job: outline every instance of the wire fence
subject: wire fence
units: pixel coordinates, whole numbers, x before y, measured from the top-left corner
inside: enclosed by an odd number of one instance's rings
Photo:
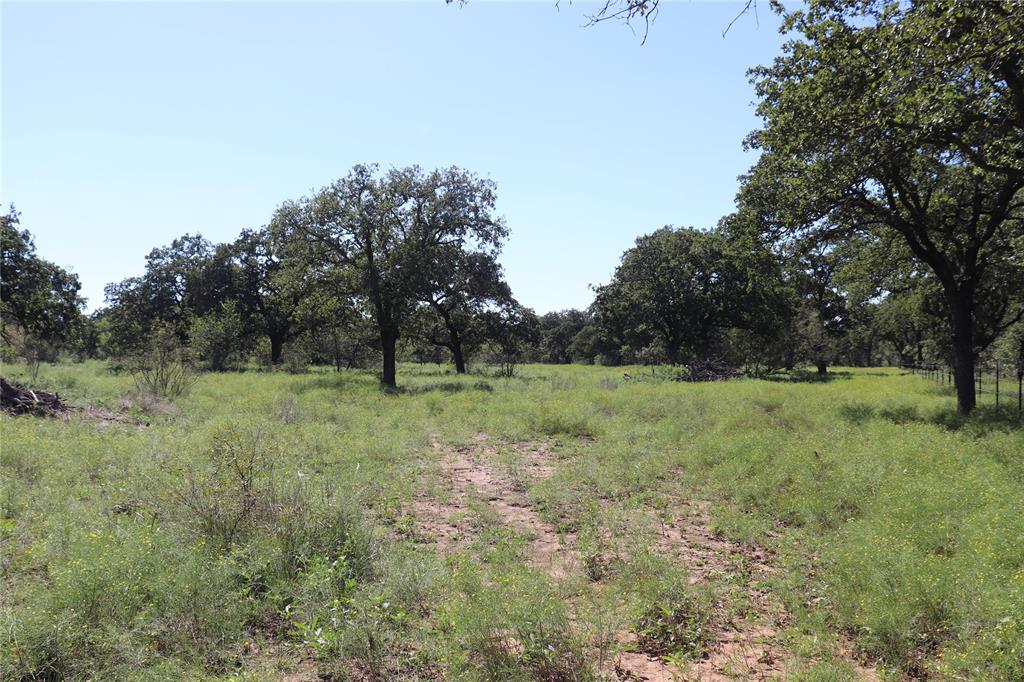
[[[1024,373],[1013,366],[1009,367],[998,360],[988,362],[978,362],[975,371],[975,387],[979,404],[984,396],[990,396],[994,401],[996,415],[1005,410],[1010,414],[1015,414],[1018,422],[1024,422]],[[903,367],[921,376],[952,387],[953,383],[953,372],[950,366],[939,363],[919,363]]]

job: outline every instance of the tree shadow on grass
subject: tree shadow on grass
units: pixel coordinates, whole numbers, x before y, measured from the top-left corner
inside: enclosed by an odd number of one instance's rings
[[[473,383],[455,382],[435,382],[413,386],[382,387],[382,391],[389,395],[417,395],[434,392],[450,394],[473,390],[474,391],[493,392],[493,386],[487,381],[480,380]]]
[[[963,415],[957,412],[955,408],[944,409],[928,416],[930,422],[948,429],[981,435],[997,431],[1005,432],[1020,431],[1023,425],[1017,417],[1016,405],[1010,406],[1002,406],[997,410],[994,405],[980,405],[969,415]]]
[[[1017,418],[1015,406],[1008,408],[1004,406],[997,411],[994,405],[979,405],[971,415],[962,415],[953,408],[947,408],[925,414],[921,413],[916,406],[908,405],[878,408],[862,401],[841,405],[838,412],[845,420],[858,425],[877,418],[901,425],[912,423],[930,424],[952,431],[959,431],[976,436],[981,436],[994,432],[1010,432],[1019,430],[1023,427]]]
[[[343,389],[352,384],[360,382],[361,376],[347,373],[333,373],[311,376],[297,385],[293,389],[295,393],[303,393],[314,390],[321,389],[338,390]]]
[[[808,370],[794,370],[788,373],[776,374],[768,376],[765,380],[774,382],[787,383],[826,383],[837,380],[847,380],[853,378],[853,373],[846,371],[829,372],[825,374],[818,374],[817,372]]]

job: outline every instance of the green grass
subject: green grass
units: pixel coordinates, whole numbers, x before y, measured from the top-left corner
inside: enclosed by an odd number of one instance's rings
[[[696,657],[707,646],[709,609],[739,617],[750,608],[729,574],[698,590],[683,587],[685,568],[668,564],[651,541],[649,510],[667,519],[691,499],[710,500],[713,525],[732,539],[769,548],[776,568],[764,585],[792,614],[784,638],[794,679],[849,679],[854,672],[837,654],[846,640],[890,676],[927,674],[937,679],[1024,679],[1024,432],[985,403],[972,419],[956,418],[949,388],[893,370],[840,370],[827,382],[742,380],[712,384],[677,384],[644,368],[526,366],[515,379],[449,374],[432,367],[401,366],[399,392],[383,393],[370,372],[207,374],[174,410],[160,409],[145,429],[73,417],[68,421],[0,417],[0,679],[271,679],[309,659],[321,674],[344,678],[594,679],[617,629],[634,629],[660,652]],[[523,482],[533,509],[563,533],[574,533],[583,559],[577,573],[559,581],[524,563],[524,543],[481,506],[472,511],[476,542],[449,558],[409,533],[411,498],[438,474],[432,434],[451,444],[468,443],[481,431],[500,443],[556,438],[557,465],[549,480]],[[93,362],[43,367],[37,384],[78,403],[118,408],[132,390],[131,380]],[[4,375],[17,380],[21,367],[6,365]],[[519,469],[506,452],[501,465]]]

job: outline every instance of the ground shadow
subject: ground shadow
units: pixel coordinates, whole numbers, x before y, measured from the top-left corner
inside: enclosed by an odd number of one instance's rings
[[[352,374],[339,372],[338,373],[311,375],[294,375],[308,377],[307,380],[301,382],[294,387],[293,392],[299,394],[314,390],[320,389],[339,390],[359,381],[361,376]]]
[[[433,382],[420,385],[408,386],[386,387],[382,386],[382,391],[389,395],[417,395],[436,392],[451,394],[467,391],[493,392],[493,386],[487,381],[480,380],[473,383],[457,382]]]
[[[947,408],[927,416],[929,422],[946,428],[950,430],[963,431],[980,435],[996,431],[1007,432],[1021,430],[1024,425],[1018,417],[1016,406],[1002,406],[997,410],[995,405],[980,405],[969,415],[963,415],[957,412],[955,408]]]
[[[825,374],[820,374],[815,371],[805,370],[794,370],[788,373],[774,374],[769,376],[764,380],[785,383],[826,383],[837,380],[846,380],[850,379],[854,376],[852,372],[844,371],[829,372]]]
[[[899,424],[919,423],[935,425],[953,431],[959,431],[980,436],[997,431],[1010,432],[1022,429],[1022,424],[1017,415],[1016,406],[1009,407],[1003,406],[998,410],[992,405],[978,406],[971,415],[962,415],[952,407],[926,413],[921,413],[916,406],[911,405],[877,408],[863,401],[840,405],[839,412],[842,418],[854,424],[861,424],[876,418]]]

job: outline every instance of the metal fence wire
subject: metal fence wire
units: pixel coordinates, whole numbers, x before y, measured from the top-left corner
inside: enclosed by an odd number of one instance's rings
[[[976,365],[975,376],[975,387],[979,397],[986,394],[994,396],[995,411],[997,415],[1004,409],[1016,412],[1016,418],[1018,422],[1024,421],[1024,372],[1015,367],[1009,367],[997,360],[986,362],[980,362]],[[953,386],[953,373],[951,367],[940,363],[920,363],[903,367],[933,381]]]

